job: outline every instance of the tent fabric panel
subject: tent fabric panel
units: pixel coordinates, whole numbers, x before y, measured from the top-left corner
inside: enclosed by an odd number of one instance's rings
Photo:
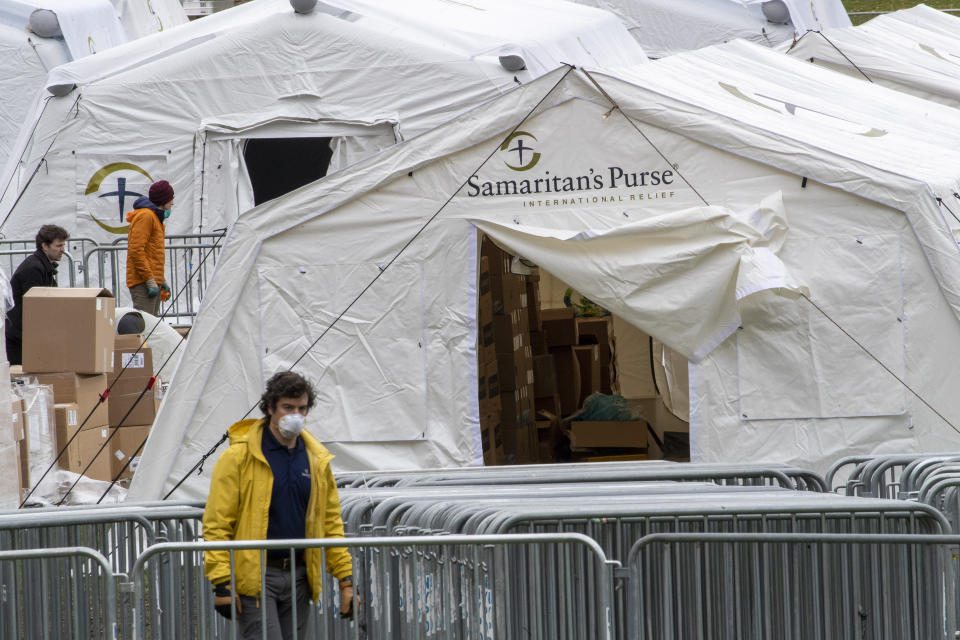
[[[769,296],[744,310],[742,330],[736,334],[741,416],[746,420],[854,417],[903,414],[906,409],[905,388],[807,301]],[[860,235],[804,237],[790,236],[782,256],[809,286],[818,305],[830,315],[844,318],[843,329],[859,337],[874,356],[902,377],[904,370],[904,333],[908,330],[903,312],[900,236]]]
[[[427,404],[427,364],[423,344],[425,340],[424,279],[418,263],[396,262],[382,274],[372,288],[342,317],[336,319],[362,288],[381,273],[377,263],[337,264],[305,263],[258,269],[259,287],[260,349],[264,379],[301,358],[298,368],[311,372],[318,392],[310,423],[311,432],[323,441],[366,441],[422,439],[428,437],[426,424]]]

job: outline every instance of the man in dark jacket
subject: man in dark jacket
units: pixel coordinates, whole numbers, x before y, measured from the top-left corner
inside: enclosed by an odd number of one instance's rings
[[[5,328],[7,357],[11,365],[22,364],[22,344],[23,296],[31,287],[58,287],[57,278],[58,263],[65,251],[69,233],[63,228],[56,225],[42,225],[36,236],[36,251],[30,255],[19,265],[10,281],[14,304],[7,314]]]

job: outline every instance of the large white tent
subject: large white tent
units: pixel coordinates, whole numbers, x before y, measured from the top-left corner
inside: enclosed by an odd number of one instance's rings
[[[849,26],[850,20],[840,0],[576,0],[580,3],[601,8],[616,14],[624,23],[649,56],[656,58],[738,39],[746,40],[769,46],[779,45],[809,30]]]
[[[204,497],[211,465],[186,477],[231,424],[255,405],[266,376],[292,366],[315,379],[320,396],[307,425],[336,454],[335,467],[348,470],[476,464],[480,462],[475,369],[477,233],[482,231],[690,359],[691,454],[698,460],[782,460],[821,470],[842,455],[888,451],[956,450],[960,443],[954,355],[960,348],[960,254],[954,234],[960,224],[947,210],[960,211],[960,154],[936,142],[939,128],[958,130],[960,112],[870,85],[780,55],[789,73],[756,74],[765,48],[738,42],[614,72],[559,69],[428,133],[242,215],[235,226],[149,440],[130,494],[135,500],[162,497],[185,476],[176,497]]]
[[[591,8],[559,2],[484,0],[467,5],[433,0],[402,2],[406,23],[397,23],[391,4],[342,1],[319,3],[311,14],[296,14],[287,0],[254,1],[54,69],[46,82],[50,95],[38,106],[36,119],[25,126],[26,135],[0,183],[2,232],[8,237],[31,237],[39,220],[62,224],[75,235],[110,240],[125,232],[124,213],[152,180],[166,178],[175,186],[177,207],[167,226],[169,233],[193,233],[227,227],[256,201],[249,168],[250,141],[266,139],[315,140],[329,154],[329,170],[335,170],[439,123],[559,64],[637,64],[647,61],[642,51],[613,15]],[[270,166],[300,169],[308,162],[293,152],[276,152],[265,160]],[[446,28],[430,28],[438,21]]]
[[[880,16],[857,27],[830,29],[819,32],[809,32],[793,43],[783,46],[782,50],[794,57],[852,76],[930,100],[955,107],[960,105],[960,66],[956,63],[960,53],[960,19],[922,5],[910,9]],[[938,14],[947,25],[953,23],[953,36],[947,35],[937,28],[941,21],[929,19],[916,25],[910,16],[929,17],[931,13]]]
[[[125,0],[0,0],[0,167],[4,166],[22,125],[44,84],[47,73],[54,67],[167,28],[186,23],[187,18],[179,0],[152,0],[148,2],[132,2]]]

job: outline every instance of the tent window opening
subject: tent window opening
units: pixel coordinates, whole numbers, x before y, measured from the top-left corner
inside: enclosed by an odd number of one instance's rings
[[[307,138],[263,138],[251,139],[246,142],[244,150],[244,158],[253,188],[255,204],[260,204],[278,197],[325,176],[329,168],[332,152],[330,144],[332,137],[309,137]]]

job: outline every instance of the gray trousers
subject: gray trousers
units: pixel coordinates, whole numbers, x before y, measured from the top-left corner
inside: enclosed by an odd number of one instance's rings
[[[265,568],[265,587],[260,599],[241,595],[240,600],[243,610],[238,617],[238,637],[242,640],[295,640],[301,640],[305,637],[307,618],[310,611],[310,590],[305,566],[301,564],[295,568],[294,573],[296,580],[296,602],[293,601],[293,582],[291,578],[291,571],[269,566]],[[297,633],[293,634],[293,614],[296,607],[297,625]],[[266,621],[266,636],[263,635],[262,621]]]
[[[148,288],[146,284],[142,283],[129,288],[130,293],[132,300],[132,306],[136,309],[155,316],[159,316],[160,305],[161,301],[160,296],[148,297]]]

